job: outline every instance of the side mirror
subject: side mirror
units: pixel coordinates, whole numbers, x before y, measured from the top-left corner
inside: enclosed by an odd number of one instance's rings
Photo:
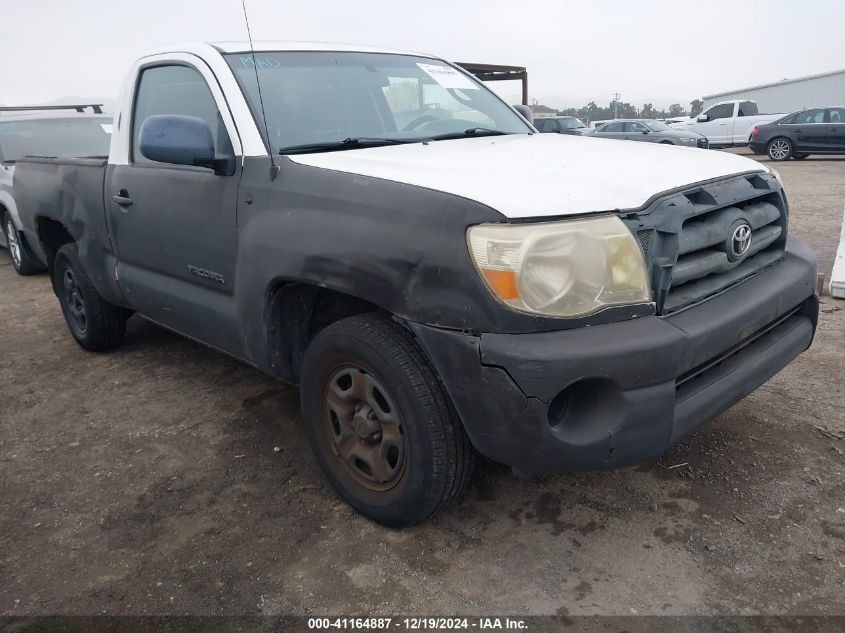
[[[197,117],[182,115],[153,115],[146,118],[141,126],[139,142],[141,154],[148,159],[159,162],[181,165],[199,166],[211,168],[217,173],[232,173],[234,165],[234,158],[215,159],[214,140],[209,126],[204,120]]]
[[[529,107],[525,105],[519,104],[514,104],[513,106],[516,111],[528,122],[533,125],[533,113]]]
[[[706,114],[701,114],[697,117],[697,121],[700,122],[706,122],[709,120],[709,116]]]
[[[648,130],[644,130],[640,133],[644,135],[650,134]]]

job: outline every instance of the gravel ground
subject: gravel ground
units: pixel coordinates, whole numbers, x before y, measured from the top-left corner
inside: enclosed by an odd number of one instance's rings
[[[463,501],[417,529],[387,530],[356,515],[328,489],[312,458],[301,429],[297,391],[224,356],[135,318],[130,323],[126,345],[112,354],[86,354],[70,339],[46,277],[19,278],[3,258],[0,280],[0,614],[265,614],[350,613],[673,614],[845,614],[845,302],[824,297],[815,345],[770,382],[655,463],[606,473],[559,475],[521,482],[500,466],[483,464]],[[810,159],[778,165],[792,204],[791,231],[817,250],[821,271],[830,275],[845,199],[845,159]]]

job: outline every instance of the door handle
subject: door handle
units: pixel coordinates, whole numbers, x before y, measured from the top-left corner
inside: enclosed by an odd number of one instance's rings
[[[131,206],[134,202],[125,189],[121,189],[118,193],[112,196],[112,199],[118,206],[125,207]]]

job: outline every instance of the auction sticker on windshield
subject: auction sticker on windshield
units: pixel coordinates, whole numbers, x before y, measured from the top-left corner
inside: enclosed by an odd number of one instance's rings
[[[435,65],[431,64],[417,63],[417,66],[443,87],[449,89],[471,89],[476,90],[480,88],[467,77],[453,68],[447,66]]]

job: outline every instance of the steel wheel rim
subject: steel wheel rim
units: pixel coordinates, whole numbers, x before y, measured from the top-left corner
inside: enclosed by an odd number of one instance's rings
[[[21,262],[21,257],[20,246],[14,226],[11,219],[7,220],[6,231],[7,244],[13,261],[16,267],[20,268]]]
[[[393,488],[402,479],[408,460],[408,452],[402,419],[394,399],[374,374],[355,364],[345,364],[334,369],[325,383],[323,393],[325,404],[325,413],[320,430],[333,457],[342,470],[360,485],[372,491],[384,491]]]
[[[87,332],[87,316],[85,308],[84,301],[81,291],[76,281],[74,273],[70,268],[66,268],[63,273],[62,278],[62,284],[64,300],[69,320],[71,325],[78,334],[83,335]]]
[[[778,140],[773,142],[770,146],[769,153],[771,158],[778,160],[784,159],[788,155],[789,147],[788,143],[786,141]]]

